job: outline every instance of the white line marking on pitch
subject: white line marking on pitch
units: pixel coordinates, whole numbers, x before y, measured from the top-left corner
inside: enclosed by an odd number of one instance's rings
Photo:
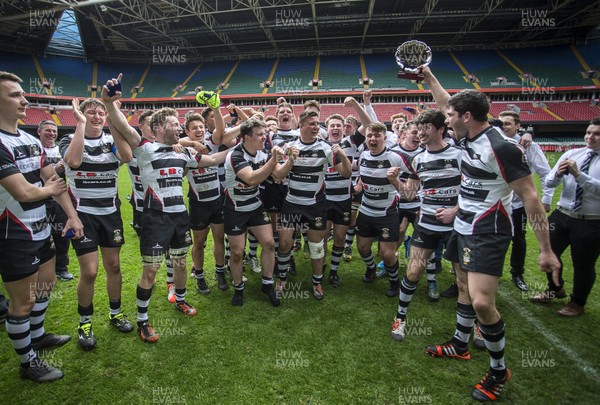
[[[597,382],[600,382],[600,375],[596,369],[594,369],[592,365],[583,359],[573,350],[570,347],[566,346],[564,342],[547,328],[527,309],[516,301],[507,293],[502,289],[498,288],[498,292],[501,297],[514,306],[518,307],[519,309],[518,313],[537,329],[544,337],[558,349],[568,356],[573,362],[585,375],[590,377]]]

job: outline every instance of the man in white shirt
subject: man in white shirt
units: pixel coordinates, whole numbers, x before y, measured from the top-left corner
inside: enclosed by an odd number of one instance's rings
[[[600,253],[600,157],[600,116],[592,120],[586,131],[585,138],[586,147],[571,150],[563,154],[545,180],[545,186],[556,187],[562,183],[563,189],[556,210],[549,216],[551,248],[559,258],[569,245],[570,246],[573,266],[573,291],[570,302],[558,311],[560,316],[573,317],[582,315],[589,295],[595,281],[595,265]],[[548,277],[548,289],[542,293],[531,298],[534,303],[548,302],[556,298],[566,297],[562,275],[562,262],[558,284]]]

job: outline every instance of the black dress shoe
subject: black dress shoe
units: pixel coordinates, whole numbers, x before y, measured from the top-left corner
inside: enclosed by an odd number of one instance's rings
[[[452,283],[449,288],[442,292],[440,295],[445,298],[453,298],[458,296],[458,287],[456,283]]]
[[[513,283],[519,290],[524,291],[529,291],[529,289],[522,275],[515,276],[513,275],[512,277],[512,281]]]

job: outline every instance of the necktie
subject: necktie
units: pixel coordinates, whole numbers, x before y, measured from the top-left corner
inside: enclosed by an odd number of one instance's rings
[[[583,196],[584,190],[578,183],[577,185],[575,195],[575,200],[572,211],[577,211],[581,209],[583,201]],[[591,159],[598,153],[589,151],[586,158],[583,162],[580,168],[580,172],[588,174]]]

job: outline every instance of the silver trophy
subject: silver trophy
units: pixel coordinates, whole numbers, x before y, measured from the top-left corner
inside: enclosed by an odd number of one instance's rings
[[[428,65],[432,62],[432,54],[431,50],[427,44],[421,41],[415,40],[411,40],[403,43],[398,47],[395,54],[396,62],[401,69],[397,76],[399,78],[409,80],[413,80],[418,83],[424,79],[424,75],[418,70],[419,66]]]

